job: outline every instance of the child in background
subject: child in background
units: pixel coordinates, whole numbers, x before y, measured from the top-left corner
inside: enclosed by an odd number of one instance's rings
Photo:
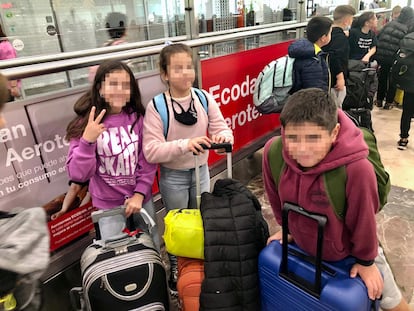
[[[19,207],[15,207],[10,212],[0,211],[0,310],[25,310],[36,311],[41,310],[43,297],[41,289],[40,280],[44,274],[49,264],[50,256],[50,243],[45,211],[39,207],[23,208]],[[5,103],[9,101],[10,92],[8,88],[9,82],[7,78],[0,73],[0,130],[6,127],[6,121],[2,112],[5,106]]]
[[[122,62],[110,60],[101,64],[98,69],[91,89],[76,102],[74,109],[77,115],[68,125],[66,139],[70,141],[69,151],[67,161],[67,169],[70,180],[76,183],[84,183],[89,181],[89,190],[94,207],[105,210],[125,205],[127,218],[134,213],[134,220],[138,221],[138,214],[143,206],[154,219],[155,215],[152,200],[152,187],[156,170],[156,165],[148,163],[143,153],[142,127],[145,109],[141,101],[140,91],[130,68]],[[106,225],[100,228],[103,236],[113,235],[112,228]],[[156,228],[153,229],[153,237],[155,245],[159,247],[159,239]]]
[[[313,87],[320,88],[326,91],[330,88],[329,68],[321,48],[330,42],[331,38],[332,24],[332,20],[327,17],[315,16],[308,23],[306,29],[307,38],[300,39],[292,43],[288,48],[288,53],[290,57],[295,58],[293,69],[294,74],[293,85],[291,92],[291,94],[301,89],[309,88]]]
[[[368,149],[361,132],[345,114],[342,110],[338,110],[333,100],[328,93],[318,89],[306,89],[293,94],[288,100],[280,116],[282,127],[282,136],[274,138],[266,143],[263,156],[263,177],[265,189],[277,222],[281,224],[281,211],[284,203],[289,202],[299,205],[309,212],[326,215],[328,220],[325,228],[322,259],[329,261],[339,261],[348,256],[356,257],[356,262],[349,273],[351,277],[360,276],[366,285],[370,299],[382,298],[380,304],[382,310],[409,310],[408,306],[395,282],[393,275],[377,239],[375,214],[379,211],[379,200],[376,176],[372,165],[367,158]],[[324,183],[324,173],[341,166],[345,166],[347,179],[346,188],[346,216],[342,220],[337,217],[327,195]],[[314,256],[317,234],[308,220],[298,215],[290,215],[289,221],[290,240],[294,240],[300,248]],[[275,184],[268,158],[268,152],[274,139],[282,139],[282,154],[285,164],[277,187]],[[269,237],[269,241],[282,239],[282,230]]]
[[[342,103],[346,95],[346,85],[345,81],[348,76],[348,63],[349,49],[348,38],[345,32],[349,30],[356,12],[354,8],[350,5],[340,5],[335,8],[333,15],[334,23],[332,28],[331,41],[321,49],[329,54],[329,65],[331,76],[331,93],[338,107],[342,107]]]
[[[111,46],[127,43],[125,39],[126,35],[127,20],[127,16],[125,14],[118,12],[110,12],[107,16],[105,21],[105,27],[107,31],[109,38],[103,45],[104,47]],[[93,66],[89,68],[88,78],[89,82],[93,82],[96,72],[99,66]]]
[[[196,208],[196,188],[194,172],[194,153],[198,155],[200,170],[201,192],[210,191],[209,169],[207,164],[208,156],[208,151],[204,151],[200,144],[209,145],[213,143],[233,142],[232,131],[227,125],[217,104],[211,95],[202,90],[208,101],[208,107],[206,112],[197,94],[192,87],[195,79],[195,71],[191,48],[183,44],[173,44],[164,47],[160,54],[160,69],[161,77],[169,87],[163,94],[168,113],[168,131],[164,137],[164,126],[161,118],[152,101],[147,105],[144,123],[144,153],[149,163],[160,163],[160,191],[167,210],[179,208]],[[174,295],[176,291],[177,271],[177,264],[175,256],[170,255],[171,273],[169,287]]]
[[[350,30],[349,37],[349,42],[350,50],[349,59],[360,60],[365,63],[369,63],[372,56],[376,53],[377,39],[373,29],[375,29],[378,21],[376,16],[374,12],[365,12],[355,19]]]
[[[17,58],[17,54],[16,51],[13,46],[9,41],[4,31],[3,30],[1,23],[0,26],[0,60],[9,60]],[[19,80],[11,80],[6,84],[8,84],[9,96],[7,100],[8,101],[13,101],[21,95],[20,93],[21,81]]]

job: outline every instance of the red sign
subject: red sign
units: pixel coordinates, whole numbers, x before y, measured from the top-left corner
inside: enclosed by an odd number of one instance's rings
[[[254,106],[252,96],[254,89],[256,78],[265,65],[277,58],[287,54],[287,49],[291,41],[273,45],[206,60],[201,61],[202,77],[202,88],[211,93],[219,105],[228,125],[232,128],[235,140],[234,147],[234,152],[279,127],[280,127],[279,114],[261,115]],[[210,153],[210,163],[217,161],[218,157],[215,153]]]
[[[50,235],[50,250],[53,251],[65,245],[69,242],[78,237],[89,232],[93,227],[91,219],[91,213],[94,209],[90,201],[89,203],[66,213],[60,217],[56,219],[52,220],[48,222],[48,226]]]

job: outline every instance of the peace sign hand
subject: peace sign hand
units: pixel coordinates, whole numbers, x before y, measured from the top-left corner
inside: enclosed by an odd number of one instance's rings
[[[107,110],[103,109],[96,118],[94,118],[95,114],[96,108],[97,107],[93,106],[89,114],[88,121],[82,136],[85,141],[92,143],[96,142],[97,138],[106,130],[105,126],[101,121]]]

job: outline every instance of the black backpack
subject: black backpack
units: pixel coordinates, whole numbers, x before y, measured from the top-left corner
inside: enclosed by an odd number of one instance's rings
[[[392,82],[400,89],[407,91],[412,91],[412,84],[414,80],[414,32],[408,34],[401,40],[400,44],[400,48],[396,55],[392,68]]]

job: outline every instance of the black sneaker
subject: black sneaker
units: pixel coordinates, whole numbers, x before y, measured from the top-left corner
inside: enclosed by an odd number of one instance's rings
[[[398,142],[398,147],[396,147],[400,150],[406,150],[407,148],[408,140],[406,139],[400,139]]]
[[[383,100],[376,100],[375,103],[376,107],[380,107],[379,108],[383,107]]]

